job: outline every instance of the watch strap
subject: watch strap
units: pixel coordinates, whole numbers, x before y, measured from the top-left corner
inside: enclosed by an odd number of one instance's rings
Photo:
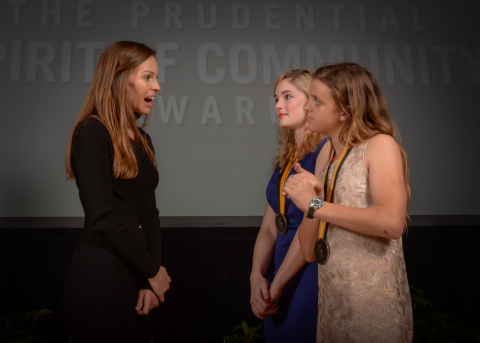
[[[307,218],[311,219],[315,218],[313,216],[315,210],[319,209],[323,204],[323,200],[319,198],[316,197],[311,200],[310,205],[308,212],[306,216]],[[314,201],[316,199],[320,200],[320,204],[315,206]]]

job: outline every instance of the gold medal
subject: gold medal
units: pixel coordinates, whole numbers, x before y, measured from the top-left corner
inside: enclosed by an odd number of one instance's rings
[[[318,238],[316,242],[314,248],[314,252],[316,261],[321,265],[325,265],[327,262],[329,258],[330,252],[330,248],[328,243],[325,239],[321,238]]]
[[[287,232],[288,228],[286,217],[282,214],[280,213],[278,213],[275,218],[275,224],[277,229],[279,233],[283,235],[284,234]]]

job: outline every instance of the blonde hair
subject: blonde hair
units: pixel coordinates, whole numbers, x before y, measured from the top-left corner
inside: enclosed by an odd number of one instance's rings
[[[387,105],[379,86],[373,74],[367,68],[355,63],[340,63],[321,67],[314,72],[313,78],[318,80],[325,84],[329,88],[338,108],[349,116],[339,136],[340,143],[346,146],[351,147],[357,146],[374,136],[378,134],[385,134],[394,138],[399,147],[402,161],[405,189],[407,196],[407,205],[410,206],[410,190],[408,180],[408,174],[407,157],[405,152],[401,145],[401,141],[399,131],[389,113]]]
[[[113,145],[113,177],[123,179],[132,179],[138,174],[138,164],[132,146],[140,141],[144,147],[152,163],[156,167],[154,153],[147,142],[145,137],[141,134],[135,122],[141,115],[134,112],[127,98],[127,81],[134,69],[150,57],[155,55],[155,51],[143,44],[129,41],[119,41],[109,46],[102,54],[97,64],[91,85],[83,105],[68,140],[65,163],[66,167],[67,179],[75,179],[71,163],[72,151],[72,140],[76,129],[80,122],[87,118],[95,118],[104,124],[108,131]],[[128,128],[134,133],[133,143],[128,134]]]
[[[288,162],[295,149],[295,132],[291,129],[285,129],[278,126],[277,131],[278,142],[279,146],[276,154],[273,160],[273,168],[278,167],[282,169]],[[274,92],[282,80],[287,80],[300,91],[305,94],[308,102],[310,85],[313,73],[310,69],[295,69],[282,74],[276,81],[274,88]],[[305,128],[302,143],[298,148],[297,157],[300,161],[309,153],[314,151],[324,136],[323,134],[313,132],[308,129],[308,123],[305,116]]]

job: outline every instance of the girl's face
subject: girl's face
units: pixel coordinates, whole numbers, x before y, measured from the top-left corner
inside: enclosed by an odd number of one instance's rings
[[[134,112],[146,115],[150,112],[157,91],[161,90],[156,78],[158,74],[158,66],[154,56],[151,56],[141,64],[134,69],[128,79],[127,86],[127,98]]]
[[[331,90],[323,83],[317,79],[311,81],[310,90],[310,98],[305,107],[307,114],[308,126],[311,131],[325,134],[331,136],[336,133],[343,127],[344,121],[348,118],[346,114],[338,108],[336,103],[331,94]]]
[[[277,86],[274,93],[276,102],[276,114],[279,120],[279,126],[282,128],[295,130],[304,128],[306,117],[304,107],[306,103],[307,99],[306,95],[301,91],[300,91],[288,80],[284,78]]]

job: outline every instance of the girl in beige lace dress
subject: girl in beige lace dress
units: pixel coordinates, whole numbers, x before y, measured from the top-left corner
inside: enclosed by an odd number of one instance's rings
[[[328,162],[320,176],[321,181],[328,170],[326,191],[320,180],[296,164],[297,174],[290,177],[283,190],[304,213],[329,223],[327,239],[330,249],[330,255],[326,265],[319,265],[319,307],[317,331],[317,342],[411,342],[413,333],[411,304],[401,238],[405,226],[407,205],[410,199],[405,152],[399,144],[399,138],[380,89],[372,73],[362,66],[352,63],[344,63],[320,68],[316,71],[310,89],[310,99],[306,106],[310,130],[327,134],[330,138],[330,149],[323,149],[321,154],[331,154],[327,158]],[[298,231],[302,253],[308,262],[315,260],[314,245],[319,236],[319,227],[304,219]],[[337,174],[332,201],[319,205],[320,201],[311,201],[316,197],[324,199],[330,191],[331,181],[340,156],[346,147],[352,149]]]

